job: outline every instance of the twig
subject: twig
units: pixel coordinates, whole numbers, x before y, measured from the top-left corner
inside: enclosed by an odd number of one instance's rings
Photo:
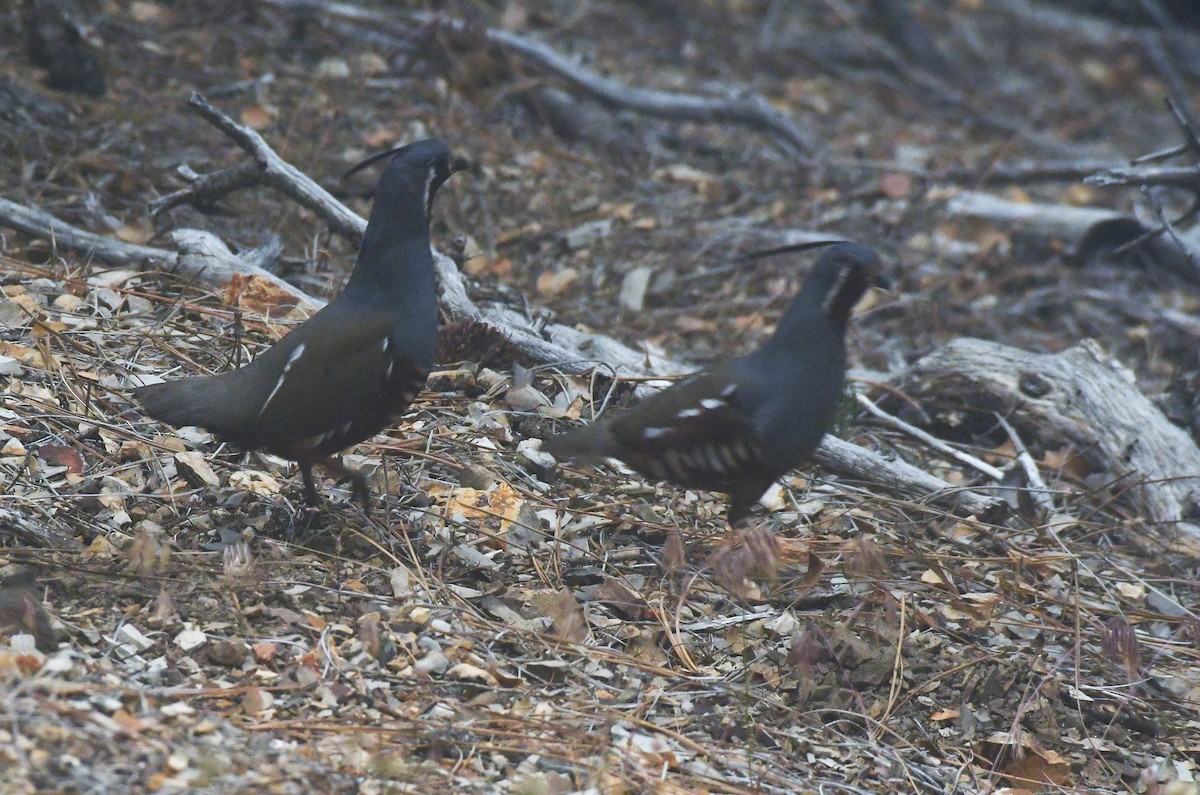
[[[1143,167],[1139,166],[1111,167],[1084,179],[1085,184],[1100,186],[1136,185],[1141,184],[1166,186],[1200,192],[1200,166]]]
[[[1180,120],[1185,130],[1193,131],[1200,128],[1200,122],[1187,104],[1190,88],[1168,54],[1167,30],[1156,31],[1146,30],[1141,35],[1142,50],[1166,86],[1176,118]],[[1140,0],[1144,8],[1154,4],[1147,0]],[[1194,146],[1196,142],[1194,132],[1192,132],[1189,143]],[[1157,12],[1163,13],[1160,7]]]
[[[899,418],[884,411],[863,394],[856,394],[858,402],[873,415],[923,442],[935,450],[981,472],[997,482],[1003,480],[1004,472],[974,456],[970,455],[955,448],[925,431],[910,424]]]
[[[21,205],[0,197],[0,224],[50,242],[57,247],[76,252],[86,258],[94,257],[110,264],[124,267],[143,268],[149,263],[175,264],[177,257],[175,252],[158,248],[127,243],[114,238],[100,235],[77,228],[38,208]]]
[[[889,460],[878,453],[827,434],[814,455],[814,460],[823,467],[882,486],[890,490],[949,506],[981,518],[991,517],[1004,509],[1004,503],[999,500],[968,489],[961,489],[902,460]]]
[[[1055,508],[1049,488],[1042,477],[1036,463],[1013,426],[1000,413],[994,412],[994,416],[1009,437],[1017,453],[1017,460],[1025,472],[1030,487],[1027,492],[1038,508],[1047,516],[1053,515]]]
[[[166,211],[185,203],[202,207],[211,205],[226,195],[262,183],[262,171],[256,162],[243,162],[229,168],[203,175],[189,174],[184,177],[190,179],[187,186],[150,202],[149,207],[153,216],[157,216]]]
[[[214,106],[198,92],[193,92],[188,103],[191,108],[224,133],[255,159],[264,182],[308,209],[318,213],[330,224],[334,231],[355,240],[360,240],[365,222],[303,172],[280,157],[257,132],[244,125],[239,124]]]

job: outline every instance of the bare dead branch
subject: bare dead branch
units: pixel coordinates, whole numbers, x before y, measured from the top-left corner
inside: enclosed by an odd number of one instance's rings
[[[359,240],[366,223],[307,175],[280,157],[257,132],[237,122],[214,106],[198,92],[194,92],[189,99],[189,106],[230,138],[253,157],[261,171],[264,182],[305,207],[317,213],[329,223],[334,231],[355,240]]]
[[[41,209],[22,205],[0,197],[0,224],[50,242],[57,247],[75,252],[86,258],[95,258],[113,265],[141,269],[151,262],[172,265],[176,262],[176,253],[164,249],[127,243],[111,237],[100,235],[77,228]]]
[[[876,452],[827,434],[813,457],[817,463],[833,471],[882,486],[892,491],[931,500],[935,503],[957,508],[966,514],[984,518],[1003,508],[1001,501],[975,491],[959,488],[902,460],[889,459]]]
[[[732,96],[706,96],[635,87],[601,75],[577,63],[546,45],[507,31],[492,29],[477,30],[462,21],[427,13],[411,13],[403,16],[424,24],[435,24],[456,34],[470,36],[482,34],[489,44],[565,81],[602,102],[650,116],[667,120],[741,125],[765,134],[791,156],[806,156],[817,149],[812,136],[793,119],[775,108],[761,95],[748,93]],[[397,14],[385,14],[343,3],[315,3],[310,0],[264,0],[271,5],[284,8],[301,8],[317,13],[327,13],[359,23],[387,23],[396,21]]]
[[[1036,354],[982,340],[965,338],[950,342],[914,364],[903,379],[906,393],[932,404],[941,404],[951,411],[962,412],[964,406],[986,406],[1001,413],[1027,437],[1039,438],[1047,446],[1070,445],[1099,469],[1129,485],[1129,494],[1151,521],[1168,524],[1193,544],[1200,540],[1200,527],[1189,521],[1200,502],[1200,451],[1185,431],[1171,424],[1157,407],[1134,386],[1130,375],[1090,340],[1057,355]]]
[[[175,250],[133,244],[77,228],[38,208],[28,207],[0,198],[0,224],[49,241],[58,248],[75,252],[86,258],[94,258],[115,266],[143,269],[152,264],[165,265],[217,289],[223,288],[234,275],[263,279],[284,293],[297,308],[306,313],[314,312],[325,303],[312,297],[263,268],[263,263],[279,256],[279,242],[276,238],[263,247],[235,254],[216,237],[202,230],[186,229],[175,230],[171,235]]]
[[[243,162],[231,167],[207,174],[192,176],[187,186],[150,202],[151,216],[157,216],[166,211],[183,204],[189,204],[199,207],[210,206],[228,194],[260,184],[263,180],[260,167],[255,162]]]

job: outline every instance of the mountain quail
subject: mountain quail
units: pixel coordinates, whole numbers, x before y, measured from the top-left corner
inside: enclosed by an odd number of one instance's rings
[[[835,418],[842,400],[845,375],[845,329],[852,309],[870,285],[888,287],[877,252],[863,245],[843,241],[828,249],[817,262],[801,290],[786,311],[773,335],[752,353],[720,363],[683,380],[624,413],[543,441],[543,449],[559,459],[617,458],[644,475],[686,487],[725,492],[730,496],[727,519],[731,525],[743,519],[774,480],[808,459]],[[762,255],[812,246],[808,244],[772,250]]]
[[[441,141],[429,139],[374,156],[357,167],[393,155],[376,184],[371,214],[352,274],[342,292],[334,300],[245,367],[218,375],[189,378],[139,387],[133,393],[149,415],[172,425],[198,425],[242,449],[261,449],[298,462],[309,504],[319,502],[311,470],[315,466],[353,480],[355,495],[365,507],[371,498],[365,479],[330,456],[379,432],[399,417],[422,388],[433,365],[438,326],[434,268],[429,239],[430,214],[436,189],[453,173],[466,167]]]

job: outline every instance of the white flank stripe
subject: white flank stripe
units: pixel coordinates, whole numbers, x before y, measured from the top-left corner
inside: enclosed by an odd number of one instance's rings
[[[668,449],[665,453],[663,461],[670,475],[676,479],[682,479],[685,473],[681,465],[680,457],[677,451]]]
[[[293,364],[298,360],[305,350],[305,346],[302,342],[292,352],[276,384],[261,407],[258,417],[261,419],[271,401],[283,385],[286,377]]]
[[[701,409],[695,408],[688,408],[678,412],[677,417],[681,419],[686,419],[698,416],[702,413]]]
[[[659,438],[667,434],[670,430],[670,428],[658,427],[646,427],[643,432],[643,438],[648,440]]]
[[[705,399],[700,401],[700,405],[711,411],[718,409],[725,405],[725,401],[714,398],[703,398]]]

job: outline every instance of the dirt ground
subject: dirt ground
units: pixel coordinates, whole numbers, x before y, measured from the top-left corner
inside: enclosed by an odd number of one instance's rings
[[[812,467],[787,478],[759,518],[779,540],[777,577],[730,583],[718,562],[739,549],[717,495],[650,483],[614,468],[538,470],[517,446],[591,413],[571,396],[593,384],[539,365],[533,383],[544,402],[516,392],[511,355],[448,357],[400,425],[349,452],[372,476],[379,501],[370,519],[353,507],[346,484],[321,483],[328,507],[308,514],[294,466],[148,420],[127,397],[131,374],[221,371],[265,348],[287,329],[178,274],[123,268],[6,228],[0,241],[0,577],[0,704],[0,792],[660,792],[1198,792],[1200,697],[1197,555],[1167,526],[1151,523],[1069,450],[1024,438],[1054,493],[1055,513],[969,517]],[[1172,213],[1180,196],[1083,184],[1084,163],[1120,165],[1183,140],[1163,100],[1173,86],[1152,51],[1166,37],[1097,3],[1018,0],[635,2],[306,5],[275,0],[195,3],[83,0],[67,5],[84,41],[53,39],[60,66],[33,66],[26,13],[61,5],[41,2],[0,7],[0,179],[4,198],[125,242],[164,246],[172,228],[208,229],[237,251],[281,239],[280,274],[313,296],[334,295],[352,266],[354,247],[309,211],[264,186],[152,216],[147,203],[181,187],[180,167],[207,174],[246,157],[186,105],[196,90],[365,217],[369,180],[339,177],[366,154],[433,134],[474,163],[443,186],[433,212],[435,245],[464,251],[471,298],[646,344],[693,365],[747,349],[768,333],[813,260],[807,254],[740,264],[735,255],[816,231],[878,247],[895,284],[856,317],[849,342],[859,388],[914,421],[924,413],[881,385],[911,362],[962,335],[1053,353],[1091,337],[1130,369],[1142,391],[1157,400],[1197,366],[1195,327],[1161,318],[1197,312],[1196,274],[1073,254],[1073,242],[1026,228],[953,217],[944,203],[963,190],[987,191],[1007,200]],[[673,120],[603,103],[506,48],[487,46],[484,29],[534,40],[627,88],[761,97],[806,133],[808,151],[746,124]],[[986,483],[974,470],[852,409],[836,433],[966,487]],[[1200,101],[1200,31],[1182,15],[1167,57]],[[973,438],[930,429],[997,467],[1011,465],[1016,448],[990,426]]]

